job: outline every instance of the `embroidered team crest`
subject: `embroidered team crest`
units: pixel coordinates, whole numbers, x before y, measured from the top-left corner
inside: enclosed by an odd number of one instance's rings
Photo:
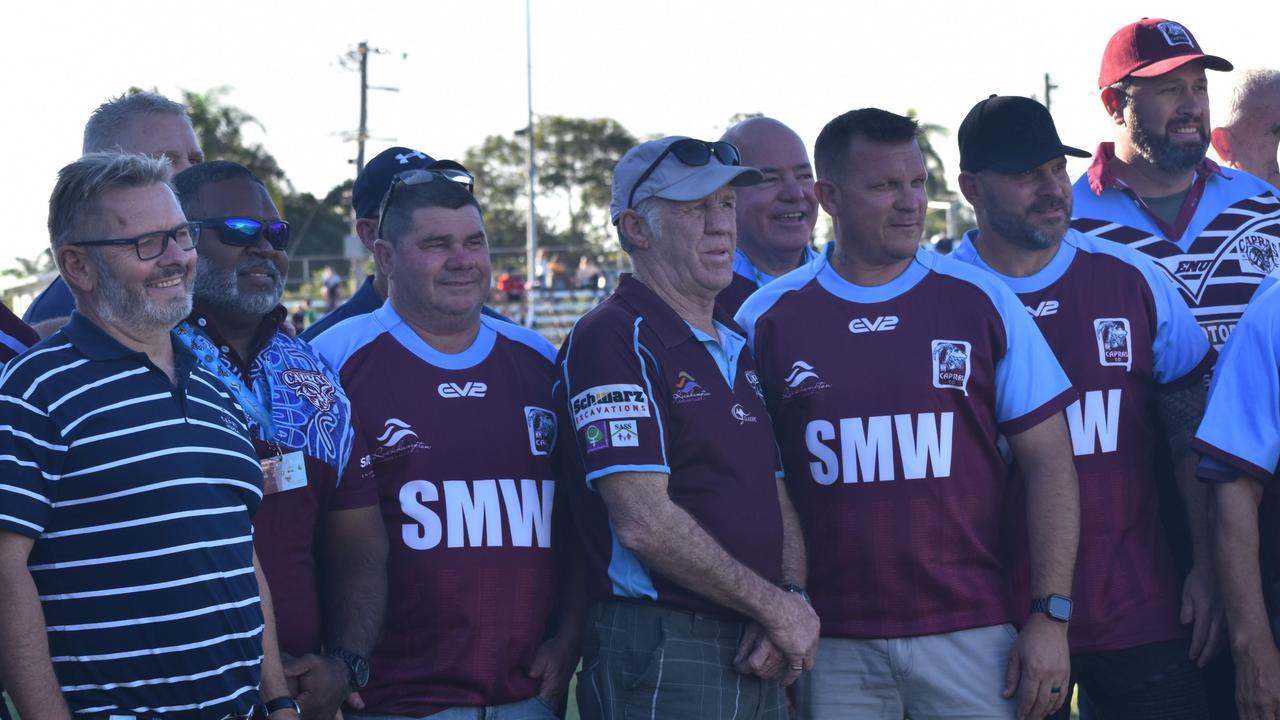
[[[548,455],[555,444],[557,433],[556,419],[554,413],[546,409],[527,405],[524,409],[531,451],[533,455]]]
[[[330,380],[322,373],[314,371],[291,368],[280,373],[280,377],[283,383],[321,412],[327,412],[333,405],[336,394],[336,388]]]
[[[1099,361],[1102,366],[1119,366],[1131,371],[1132,361],[1132,352],[1129,321],[1124,318],[1102,318],[1094,320],[1094,326],[1099,355]]]
[[[1184,45],[1195,49],[1195,45],[1187,31],[1179,23],[1167,21],[1159,24],[1157,27],[1165,39],[1169,46],[1173,46]]]
[[[933,386],[942,389],[960,389],[967,397],[967,383],[970,377],[971,369],[970,357],[971,353],[971,345],[968,341],[948,340],[932,340],[932,350]]]
[[[1280,254],[1274,241],[1264,236],[1257,234],[1247,234],[1240,239],[1237,250],[1240,258],[1257,272],[1264,274],[1271,274],[1280,262]]]

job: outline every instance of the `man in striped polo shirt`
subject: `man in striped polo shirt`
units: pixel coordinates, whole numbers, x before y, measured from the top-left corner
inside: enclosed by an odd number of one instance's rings
[[[51,200],[49,226],[54,257],[79,306],[64,328],[9,363],[0,379],[0,601],[6,615],[0,627],[0,675],[23,718],[128,717],[194,720],[247,717],[263,696],[274,720],[297,720],[276,655],[270,607],[253,552],[250,518],[261,500],[262,473],[246,432],[244,414],[219,381],[170,335],[172,327],[190,312],[198,228],[187,223],[166,181],[169,164],[135,155],[90,154],[62,169]]]

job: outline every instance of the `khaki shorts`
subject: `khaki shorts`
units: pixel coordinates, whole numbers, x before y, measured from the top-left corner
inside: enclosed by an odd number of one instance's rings
[[[1018,634],[1011,624],[1003,624],[920,637],[860,640],[836,638],[820,638],[815,668],[797,681],[798,716],[804,720],[889,720],[908,717],[912,720],[948,719],[953,720],[1007,720],[1015,717],[1016,698],[1007,700],[1002,696],[1009,652]]]

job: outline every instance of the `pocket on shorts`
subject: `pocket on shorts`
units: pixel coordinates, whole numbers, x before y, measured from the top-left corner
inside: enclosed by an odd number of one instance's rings
[[[621,685],[626,692],[641,690],[650,690],[656,687],[668,638],[666,623],[659,616],[657,620],[659,632],[653,647],[629,649],[622,664]]]

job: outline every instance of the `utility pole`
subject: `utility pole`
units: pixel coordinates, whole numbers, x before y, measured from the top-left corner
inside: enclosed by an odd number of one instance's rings
[[[1052,83],[1050,74],[1047,71],[1044,75],[1044,104],[1046,108],[1051,110],[1051,93],[1059,87],[1057,84]]]
[[[528,171],[528,182],[529,204],[527,224],[527,266],[528,277],[526,294],[527,306],[525,317],[525,325],[532,328],[534,320],[534,299],[533,284],[536,271],[536,258],[538,239],[537,233],[536,196],[536,168],[532,90],[531,18],[530,0],[526,0],[527,101],[527,143],[529,164]]]
[[[370,138],[368,128],[368,90],[380,90],[390,92],[399,92],[399,88],[383,86],[372,86],[368,84],[368,61],[370,54],[383,54],[387,51],[370,47],[367,41],[361,41],[356,48],[348,52],[340,61],[348,69],[358,69],[360,77],[360,107],[358,128],[354,133],[344,132],[345,140],[355,140],[357,144],[357,155],[354,161],[357,175],[363,169],[365,162],[365,144]]]
[[[356,170],[357,175],[363,168],[365,163],[365,144],[368,136],[367,129],[367,72],[369,48],[367,42],[361,41],[356,51],[358,56],[360,77],[360,101],[359,124],[357,134],[357,147]]]

